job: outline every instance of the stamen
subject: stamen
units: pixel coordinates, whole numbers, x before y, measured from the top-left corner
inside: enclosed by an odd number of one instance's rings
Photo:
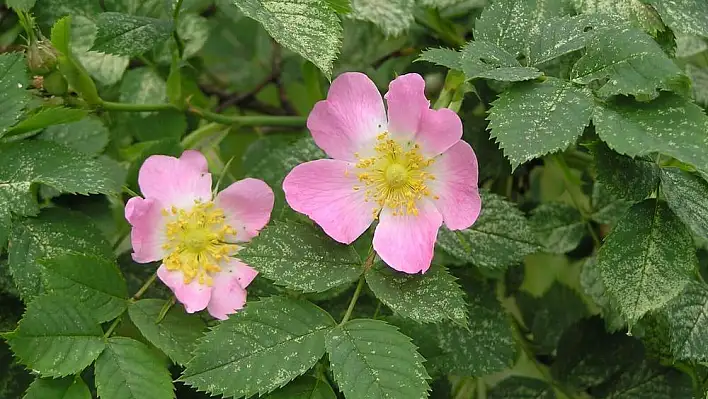
[[[368,158],[361,158],[356,154],[357,162],[355,166],[359,171],[357,178],[365,187],[365,202],[374,201],[379,206],[372,211],[375,219],[382,208],[387,207],[393,210],[392,214],[396,216],[411,215],[418,216],[416,202],[422,198],[432,196],[427,184],[428,181],[434,180],[434,176],[425,169],[434,163],[434,159],[425,157],[421,154],[419,145],[406,143],[405,147],[388,136],[388,132],[383,132],[377,136],[377,142],[374,148],[375,156]],[[355,186],[353,190],[359,190],[360,186]]]
[[[169,253],[163,260],[165,267],[171,271],[182,271],[185,284],[189,284],[196,279],[200,284],[213,285],[212,274],[222,271],[219,265],[228,260],[229,253],[236,250],[237,246],[226,242],[226,238],[236,234],[235,229],[228,225],[223,210],[216,208],[212,202],[203,203],[195,199],[195,204],[190,210],[178,209],[174,206],[170,209],[171,215],[165,210],[161,213],[170,220],[166,223],[166,241],[162,248]]]

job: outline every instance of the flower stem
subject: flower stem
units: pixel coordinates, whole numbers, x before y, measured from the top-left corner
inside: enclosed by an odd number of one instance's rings
[[[340,326],[349,320],[352,314],[355,305],[360,295],[364,285],[365,279],[365,273],[370,269],[373,264],[375,257],[375,253],[372,248],[370,251],[368,256],[364,263],[363,267],[363,271],[353,295],[351,299],[347,310],[342,320],[339,324]]]
[[[355,305],[360,295],[362,289],[364,285],[365,279],[363,273],[360,278],[357,286],[353,295],[351,299],[347,310],[342,320],[339,324],[340,326],[349,320],[352,314]]]
[[[154,282],[156,280],[157,276],[157,271],[150,276],[150,277],[143,285],[135,294],[132,298],[133,301],[137,301],[149,288]]]

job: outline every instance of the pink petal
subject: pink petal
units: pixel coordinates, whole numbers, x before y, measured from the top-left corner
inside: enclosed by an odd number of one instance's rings
[[[446,226],[453,231],[470,227],[478,218],[481,208],[481,200],[478,190],[478,166],[475,154],[470,145],[464,141],[460,141],[434,160],[436,161],[428,170],[437,178],[429,184],[432,194],[436,195],[440,198],[434,201],[435,205],[442,215]]]
[[[161,281],[171,289],[178,301],[184,305],[187,312],[192,313],[200,311],[206,308],[210,301],[212,294],[212,287],[203,284],[199,284],[197,279],[192,280],[190,284],[185,284],[182,271],[169,271],[166,266],[162,265],[158,269],[157,274]]]
[[[202,154],[196,151],[189,150],[184,152],[180,158],[161,155],[154,155],[149,157],[140,168],[138,180],[140,188],[145,198],[153,198],[158,200],[166,207],[189,208],[194,204],[194,200],[211,201],[211,176],[207,170],[206,160]]]
[[[235,275],[240,285],[245,288],[253,281],[258,274],[256,270],[244,263],[236,259],[231,259],[229,263],[229,272],[234,275]]]
[[[208,311],[215,318],[223,320],[227,319],[229,314],[235,313],[238,310],[242,309],[246,302],[247,294],[245,288],[247,284],[243,285],[244,278],[254,278],[255,274],[251,277],[251,272],[243,269],[245,268],[252,269],[246,265],[240,262],[232,261],[229,268],[215,275],[211,299],[208,305]],[[243,275],[245,271],[247,276]]]
[[[416,142],[420,145],[423,152],[426,156],[435,156],[444,152],[455,144],[461,139],[463,132],[463,127],[459,116],[454,111],[444,108],[439,110],[427,109],[423,111],[416,137]]]
[[[327,234],[338,242],[349,244],[361,235],[370,225],[373,221],[373,211],[376,205],[372,202],[365,202],[363,189],[357,190],[353,187],[361,185],[352,169],[351,164],[343,161],[327,159],[322,159],[301,164],[295,167],[286,177],[283,183],[283,188],[288,204],[295,210],[308,216],[324,229]]]
[[[247,178],[234,183],[219,193],[215,200],[216,205],[220,208],[224,210],[228,222],[236,231],[236,235],[235,240],[242,242],[248,241],[253,237],[268,223],[274,203],[274,195],[272,189],[264,182],[260,180],[251,178]]]
[[[159,201],[151,198],[145,199],[138,197],[134,197],[129,199],[125,207],[125,217],[132,226],[131,239],[133,250],[132,259],[139,263],[148,263],[162,259],[165,255],[162,246],[165,240],[164,234],[165,228],[164,219],[161,213],[162,207]]]
[[[384,209],[380,216],[380,222],[375,231],[373,242],[374,249],[384,262],[396,270],[408,273],[425,273],[430,266],[432,259],[438,230],[442,223],[442,216],[431,202],[427,200],[421,200],[418,205],[418,215],[394,216],[389,208]]]
[[[377,135],[386,130],[386,114],[381,96],[375,84],[363,73],[349,72],[341,75],[334,80],[329,90],[327,99],[317,103],[308,117],[307,126],[311,132],[315,142],[321,148],[332,158],[350,161],[356,161],[354,153],[362,151],[375,141]]]
[[[420,121],[425,110],[429,109],[430,104],[425,95],[425,82],[419,74],[412,73],[399,76],[390,83],[389,90],[385,96],[388,107],[388,130],[392,137],[407,140],[413,139],[418,131]]]

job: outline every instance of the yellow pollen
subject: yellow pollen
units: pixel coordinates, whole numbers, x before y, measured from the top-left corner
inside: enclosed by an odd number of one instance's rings
[[[168,254],[162,261],[169,271],[182,271],[184,276],[184,283],[188,284],[196,279],[200,284],[213,285],[212,275],[222,270],[220,266],[237,247],[237,245],[226,242],[227,237],[236,233],[234,229],[227,224],[223,210],[216,208],[212,202],[203,202],[195,201],[195,205],[189,210],[173,208],[161,212],[167,220],[166,227],[166,240],[162,247]]]
[[[374,219],[378,217],[378,213],[385,207],[393,210],[393,215],[418,215],[416,202],[424,197],[433,197],[427,183],[435,178],[426,169],[433,164],[434,159],[425,157],[421,154],[419,145],[405,146],[389,138],[387,131],[377,135],[377,142],[374,148],[375,155],[369,158],[363,158],[355,154],[358,161],[355,165],[357,169],[357,177],[362,186],[355,186],[354,190],[365,189],[365,202],[374,201],[379,205],[373,210]]]

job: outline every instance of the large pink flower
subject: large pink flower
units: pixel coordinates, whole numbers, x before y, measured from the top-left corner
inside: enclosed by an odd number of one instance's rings
[[[207,161],[200,152],[188,150],[179,158],[157,155],[149,157],[140,168],[138,182],[144,197],[132,197],[125,207],[125,216],[132,226],[131,237],[135,262],[145,263],[163,260],[157,272],[158,276],[173,292],[189,313],[207,309],[212,316],[222,320],[243,307],[246,300],[246,288],[258,273],[254,269],[232,257],[239,249],[239,243],[249,241],[268,223],[274,202],[273,192],[265,182],[254,179],[244,179],[229,186],[212,199],[212,179],[207,170]]]
[[[300,164],[292,170],[283,183],[287,201],[292,208],[307,215],[322,227],[327,234],[337,241],[348,244],[354,241],[378,218],[373,241],[374,249],[384,262],[400,272],[415,273],[427,271],[432,260],[437,232],[442,223],[452,230],[464,229],[472,225],[480,214],[481,202],[478,191],[478,168],[475,154],[470,145],[462,140],[462,124],[457,114],[449,109],[432,110],[424,93],[425,80],[418,74],[402,75],[392,81],[386,96],[388,115],[380,94],[373,82],[362,73],[344,73],[332,83],[327,99],[316,104],[308,119],[307,125],[315,141],[332,159],[323,159]]]

